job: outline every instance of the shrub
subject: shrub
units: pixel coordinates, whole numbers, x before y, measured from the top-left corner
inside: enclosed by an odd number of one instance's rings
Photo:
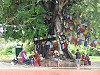
[[[15,49],[14,48],[16,47],[12,46],[5,46],[3,50],[2,49],[2,53],[3,55],[14,54],[15,50],[14,52]]]
[[[34,48],[34,43],[32,42],[29,43],[31,44],[26,44],[25,47],[26,51],[30,53],[31,54]]]

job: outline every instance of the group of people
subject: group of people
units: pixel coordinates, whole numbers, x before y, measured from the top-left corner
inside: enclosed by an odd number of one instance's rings
[[[81,61],[83,61],[83,65],[91,65],[91,60],[90,62],[89,54],[85,54],[87,55],[85,56],[84,52],[81,56]]]
[[[38,51],[34,50],[33,51],[35,55],[30,56],[30,57],[27,55],[25,50],[23,50],[20,52],[21,58],[21,64],[30,64],[35,66],[39,65],[37,66],[41,66],[41,61],[40,63],[41,58],[40,53],[39,55]],[[75,53],[76,57],[76,64],[78,69],[79,69],[81,64],[80,63],[81,60],[83,63],[83,65],[91,65],[91,60],[90,62],[89,54],[86,54],[86,57],[84,53],[81,55],[81,54],[77,48],[77,52]],[[59,61],[57,60],[62,59],[64,54],[63,51],[59,51],[55,50],[54,49],[53,54],[54,61]],[[12,61],[16,64],[17,62],[18,64],[18,59],[16,56]]]
[[[34,66],[41,66],[41,60],[43,59],[47,59],[43,57],[42,58],[42,54],[41,56],[37,50],[33,50],[34,55],[28,56],[25,50],[23,50],[20,52],[21,58],[21,63],[22,65],[27,64],[29,65],[30,64]],[[52,59],[57,62],[60,60],[58,59],[62,60],[63,58],[64,53],[61,49],[60,51],[55,50],[51,51],[53,50],[49,50],[48,54],[50,59]],[[16,56],[12,61],[15,63],[13,64],[17,64],[18,62],[18,58]]]
[[[33,52],[36,54],[29,57],[27,55],[24,49],[21,53],[22,60],[21,60],[23,65],[24,64],[26,63],[29,64],[36,66],[39,65],[37,66],[41,66],[40,60],[40,56],[38,52],[39,51],[34,50]]]
[[[25,50],[23,50],[20,52],[21,58],[21,63],[22,65],[27,64],[29,65],[30,64],[34,66],[38,66],[36,65],[41,66],[40,57],[39,53],[35,50],[33,51],[35,55],[29,56],[27,54]],[[16,57],[11,61],[15,63],[13,64],[17,64],[18,62],[18,58]]]
[[[80,59],[83,63],[83,65],[91,65],[91,60],[90,62],[89,54],[86,54],[86,57],[84,53],[81,55],[81,54],[77,48],[77,52],[75,53],[76,57],[76,61],[77,69],[79,69],[81,64],[80,63]]]

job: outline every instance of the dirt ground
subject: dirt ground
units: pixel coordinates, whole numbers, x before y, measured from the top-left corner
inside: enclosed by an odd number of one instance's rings
[[[100,75],[100,62],[92,62],[92,63],[91,67],[90,65],[88,66],[81,66],[80,70],[77,70],[76,67],[58,67],[60,68],[56,67],[37,67],[26,65],[22,65],[16,64],[18,65],[13,65],[10,63],[0,62],[0,75]]]
[[[10,63],[0,62],[0,67],[1,69],[14,68],[34,68],[34,66],[30,65],[20,65],[22,64],[13,65]],[[89,69],[100,69],[100,62],[92,62],[92,64],[90,65],[81,66],[80,68],[82,69],[86,69],[84,68]],[[58,67],[64,69],[62,68],[70,69],[68,68],[76,69],[76,67]],[[51,67],[37,67],[40,68],[53,68]],[[55,68],[59,68],[57,67],[52,67]]]

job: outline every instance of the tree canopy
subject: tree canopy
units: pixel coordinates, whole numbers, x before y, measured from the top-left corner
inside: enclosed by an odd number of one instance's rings
[[[3,37],[7,39],[11,38],[21,40],[32,39],[34,37],[48,35],[50,34],[52,29],[54,30],[54,27],[58,28],[57,27],[54,23],[55,23],[55,16],[58,14],[62,15],[62,13],[67,13],[69,15],[74,15],[76,21],[77,20],[82,20],[89,21],[89,24],[90,22],[93,29],[93,33],[94,32],[92,37],[94,38],[98,37],[99,39],[100,33],[100,25],[99,27],[100,20],[99,14],[100,14],[99,8],[100,10],[100,1],[98,0],[0,0],[0,21],[3,23],[5,30],[3,34]],[[46,24],[45,21],[45,16],[48,15],[49,15],[50,19],[51,17],[50,23]],[[59,19],[62,20],[62,19],[63,18]],[[59,27],[58,27],[59,29],[61,28]],[[63,29],[62,27],[61,29]],[[96,37],[94,37],[95,35]]]

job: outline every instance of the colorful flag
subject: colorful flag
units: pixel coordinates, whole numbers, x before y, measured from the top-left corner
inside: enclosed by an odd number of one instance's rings
[[[84,47],[85,45],[87,48],[88,42],[86,40],[84,43]]]
[[[50,48],[53,48],[53,44],[50,44]]]
[[[56,37],[56,35],[53,35],[53,37]]]
[[[84,46],[84,40],[82,40],[82,44],[80,45]]]
[[[55,48],[58,44],[58,42],[54,42],[54,46]]]
[[[37,39],[38,40],[40,40],[39,36]]]
[[[50,49],[50,45],[46,45],[46,48],[49,49]]]
[[[91,45],[89,46],[94,47],[94,43],[93,42],[89,44]]]
[[[48,36],[45,36],[45,38],[48,38]]]
[[[82,43],[82,39],[79,39],[78,44],[79,45],[83,44]]]
[[[44,38],[40,37],[40,41],[41,40]]]
[[[35,38],[33,39],[36,41],[39,39]]]
[[[78,43],[77,39],[74,40],[74,45],[76,46]]]

